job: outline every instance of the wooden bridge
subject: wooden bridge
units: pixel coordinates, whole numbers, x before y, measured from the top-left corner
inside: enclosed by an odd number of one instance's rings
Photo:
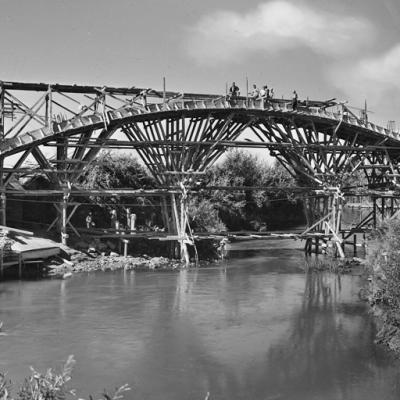
[[[341,212],[348,196],[369,196],[373,204],[372,210],[354,229],[359,231],[376,225],[379,218],[393,217],[398,211],[400,166],[400,136],[398,132],[378,126],[370,122],[366,112],[359,118],[345,104],[334,101],[302,101],[294,110],[290,100],[279,99],[257,100],[241,97],[227,100],[225,95],[216,95],[172,92],[133,87],[127,88],[12,82],[0,82],[0,224],[6,225],[6,196],[43,195],[53,199],[59,214],[62,243],[67,241],[67,230],[71,216],[77,207],[72,200],[78,196],[106,196],[122,194],[132,196],[159,196],[165,225],[170,235],[181,243],[182,257],[187,257],[186,244],[191,242],[188,237],[187,194],[196,191],[195,178],[204,173],[228,148],[262,148],[277,159],[296,179],[298,186],[291,189],[304,194],[307,212],[308,229],[303,233],[303,237],[321,236],[331,239],[339,254],[343,256],[342,243],[352,232],[343,233],[341,226]],[[88,191],[79,187],[79,179],[92,164],[102,149],[119,149],[136,151],[160,187],[149,191],[143,190],[124,189]],[[18,173],[44,173],[56,189],[28,191],[11,184]],[[348,188],[345,183],[361,169],[368,183],[359,187]]]

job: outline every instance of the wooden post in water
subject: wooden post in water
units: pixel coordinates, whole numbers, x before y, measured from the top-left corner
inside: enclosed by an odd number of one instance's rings
[[[356,257],[357,255],[357,234],[354,234],[353,237],[353,256]]]
[[[67,190],[64,190],[64,192],[61,204],[60,203],[61,209],[61,242],[63,245],[67,245],[67,240],[68,236],[67,232],[68,214],[67,216],[69,194]]]
[[[20,280],[22,277],[22,255],[21,252],[18,256],[18,276]]]
[[[185,196],[181,195],[180,203],[181,221],[180,227],[181,227],[180,235],[181,239],[181,260],[185,262],[186,265],[189,265],[190,261],[188,249],[187,244],[185,240],[187,235],[186,234],[187,217],[186,210],[186,205]]]
[[[129,240],[127,239],[123,239],[124,247],[124,257],[127,257],[128,253],[128,248]]]

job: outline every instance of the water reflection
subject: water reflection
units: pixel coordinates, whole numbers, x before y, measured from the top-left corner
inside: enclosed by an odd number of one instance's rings
[[[391,389],[379,387],[376,391],[376,381],[372,386],[369,381],[382,368],[388,367],[392,362],[380,351],[372,345],[374,330],[371,322],[364,314],[365,310],[363,304],[351,302],[351,285],[346,281],[343,286],[341,276],[311,272],[307,274],[304,294],[300,311],[294,316],[288,335],[268,351],[266,372],[277,389],[285,398],[333,398],[360,398],[353,392],[363,393],[364,398],[372,399],[379,395],[379,390]],[[279,365],[279,370],[270,367]]]
[[[329,273],[304,272],[306,260],[298,250],[272,248],[268,251],[263,248],[250,256],[245,254],[230,259],[226,265],[218,265],[205,269],[157,273],[116,272],[82,275],[63,282],[32,282],[3,284],[0,288],[0,319],[5,320],[10,333],[6,340],[0,339],[0,369],[9,371],[11,377],[22,377],[31,363],[42,369],[73,352],[78,360],[75,383],[82,395],[103,388],[108,381],[111,386],[127,382],[136,389],[128,398],[143,399],[201,399],[210,390],[213,399],[377,399],[397,399],[400,393],[398,363],[373,343],[374,327],[363,303],[358,300],[359,277],[341,276]]]

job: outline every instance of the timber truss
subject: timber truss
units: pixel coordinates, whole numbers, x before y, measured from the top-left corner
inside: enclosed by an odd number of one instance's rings
[[[365,115],[358,118],[344,103],[313,101],[301,102],[295,110],[290,101],[281,99],[255,100],[242,97],[228,100],[222,95],[169,92],[135,87],[126,88],[13,82],[0,82],[0,180],[2,225],[6,225],[6,198],[10,195],[17,196],[40,195],[52,197],[59,214],[62,241],[66,242],[68,224],[74,233],[79,234],[70,223],[71,214],[78,208],[72,199],[84,195],[114,195],[122,192],[126,196],[139,196],[150,195],[159,197],[165,226],[172,238],[180,242],[183,257],[187,257],[186,245],[193,243],[187,215],[187,194],[197,191],[197,184],[208,168],[230,148],[263,148],[278,160],[295,178],[298,185],[294,190],[304,194],[308,227],[303,236],[320,235],[331,240],[342,256],[341,213],[347,197],[356,195],[370,197],[373,203],[371,214],[354,229],[361,230],[376,223],[378,216],[386,218],[397,213],[400,166],[400,137],[398,132],[380,127],[368,121]],[[129,189],[106,191],[88,191],[79,187],[80,178],[91,167],[102,149],[119,149],[136,152],[158,183],[158,188],[150,191]],[[14,186],[14,177],[19,174],[34,174],[39,172],[47,176],[55,189],[48,191],[27,191]],[[355,180],[361,172],[364,179]]]

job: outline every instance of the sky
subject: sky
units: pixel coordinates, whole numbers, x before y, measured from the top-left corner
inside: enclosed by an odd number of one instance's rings
[[[162,89],[162,76],[166,77],[167,90],[212,93],[224,93],[226,82],[236,82],[244,95],[246,76],[251,84],[272,86],[277,96],[289,97],[295,88],[301,98],[324,100],[334,98],[362,108],[365,99],[371,112],[370,120],[385,125],[388,120],[396,120],[400,126],[400,0],[390,0],[157,0],[0,0],[0,80],[34,82],[132,86]]]

